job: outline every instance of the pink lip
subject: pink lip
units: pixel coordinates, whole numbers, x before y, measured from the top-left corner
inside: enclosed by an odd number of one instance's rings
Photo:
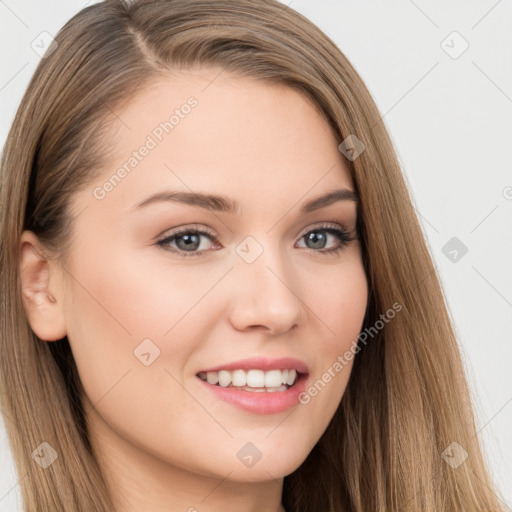
[[[266,371],[276,369],[296,369],[297,372],[303,374],[308,374],[309,372],[307,365],[303,362],[297,359],[288,357],[272,359],[261,357],[255,357],[224,364],[202,370],[199,371],[204,372],[217,372],[221,370],[225,370],[230,371],[240,369],[246,370],[253,369],[260,369]]]
[[[218,398],[237,407],[252,413],[259,414],[274,414],[282,412],[296,405],[300,402],[299,397],[306,389],[306,383],[309,375],[301,374],[293,386],[284,391],[266,392],[253,392],[244,390],[240,388],[224,387],[210,384],[197,377],[197,380],[211,392],[215,394]]]

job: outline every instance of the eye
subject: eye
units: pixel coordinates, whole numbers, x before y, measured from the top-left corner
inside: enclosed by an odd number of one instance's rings
[[[307,247],[315,252],[319,252],[323,254],[335,254],[341,252],[348,244],[350,242],[357,239],[357,236],[352,236],[345,228],[338,225],[329,225],[325,224],[308,231],[306,234],[301,236],[301,240],[305,239],[306,243],[311,243],[312,247]],[[319,251],[316,249],[324,249],[329,236],[334,237],[339,241],[334,247],[324,250]]]
[[[218,239],[214,234],[204,230],[200,230],[196,228],[185,228],[172,234],[157,242],[157,245],[168,249],[171,243],[176,243],[177,247],[170,247],[170,250],[178,255],[183,257],[200,255],[202,252],[196,252],[200,245],[201,237],[209,237],[213,242],[218,243]]]
[[[321,254],[333,254],[338,253],[344,249],[350,242],[357,239],[357,236],[352,236],[346,229],[339,225],[325,224],[307,232],[299,238],[311,246],[306,249]],[[214,244],[218,244],[219,240],[211,231],[188,227],[173,233],[158,241],[157,245],[182,257],[199,256],[204,253],[207,249],[198,250],[201,246],[201,237],[209,238]],[[327,249],[324,248],[330,237],[334,237],[338,241],[334,247]]]

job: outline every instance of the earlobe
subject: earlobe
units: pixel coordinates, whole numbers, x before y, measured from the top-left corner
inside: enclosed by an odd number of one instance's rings
[[[19,268],[21,281],[23,302],[30,326],[36,335],[41,339],[47,341],[55,341],[64,338],[67,333],[65,322],[63,306],[63,290],[59,288],[59,281],[56,277],[56,266],[48,257],[42,245],[36,235],[30,231],[23,231],[20,240],[20,251]]]

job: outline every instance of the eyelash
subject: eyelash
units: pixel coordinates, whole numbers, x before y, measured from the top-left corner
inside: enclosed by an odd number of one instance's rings
[[[315,253],[328,254],[330,255],[337,254],[344,250],[348,243],[357,239],[357,236],[352,236],[345,228],[328,224],[324,224],[304,233],[300,238],[302,241],[309,233],[323,231],[336,236],[341,243],[337,246],[330,249],[324,250],[306,249]],[[212,233],[206,230],[190,228],[185,228],[174,233],[156,242],[157,245],[181,257],[191,257],[200,256],[205,251],[191,252],[183,251],[179,249],[171,248],[167,247],[167,244],[183,235],[189,234],[198,235],[203,235],[209,237],[215,244],[219,243],[218,238]]]

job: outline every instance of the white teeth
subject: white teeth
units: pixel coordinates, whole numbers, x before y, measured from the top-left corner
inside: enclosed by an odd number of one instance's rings
[[[217,384],[218,382],[218,373],[216,372],[207,372],[206,375],[206,379],[208,383],[213,384]]]
[[[253,388],[246,386],[245,385],[242,389],[247,391],[256,392],[268,392],[285,391],[288,389],[286,385],[282,385],[278,387],[274,387],[262,388],[264,387],[258,388]]]
[[[294,369],[292,369],[288,374],[287,380],[287,384],[290,385],[295,381],[297,374],[296,370]]]
[[[296,382],[298,375],[295,369],[272,370],[266,371],[255,369],[246,370],[238,369],[233,371],[221,370],[217,372],[200,372],[199,377],[210,384],[217,385],[224,387],[238,387],[252,391],[280,391],[285,390]]]
[[[233,386],[246,386],[247,382],[247,376],[245,371],[243,370],[236,370],[232,372],[232,382]]]
[[[223,387],[228,387],[231,382],[231,373],[227,371],[222,370],[218,372],[219,385]]]
[[[282,374],[280,370],[272,370],[267,372],[266,372],[264,376],[264,385],[269,388],[272,387],[277,387],[281,385],[282,383]]]
[[[255,388],[256,387],[264,387],[265,385],[265,372],[262,370],[249,370],[247,373],[247,386]]]

